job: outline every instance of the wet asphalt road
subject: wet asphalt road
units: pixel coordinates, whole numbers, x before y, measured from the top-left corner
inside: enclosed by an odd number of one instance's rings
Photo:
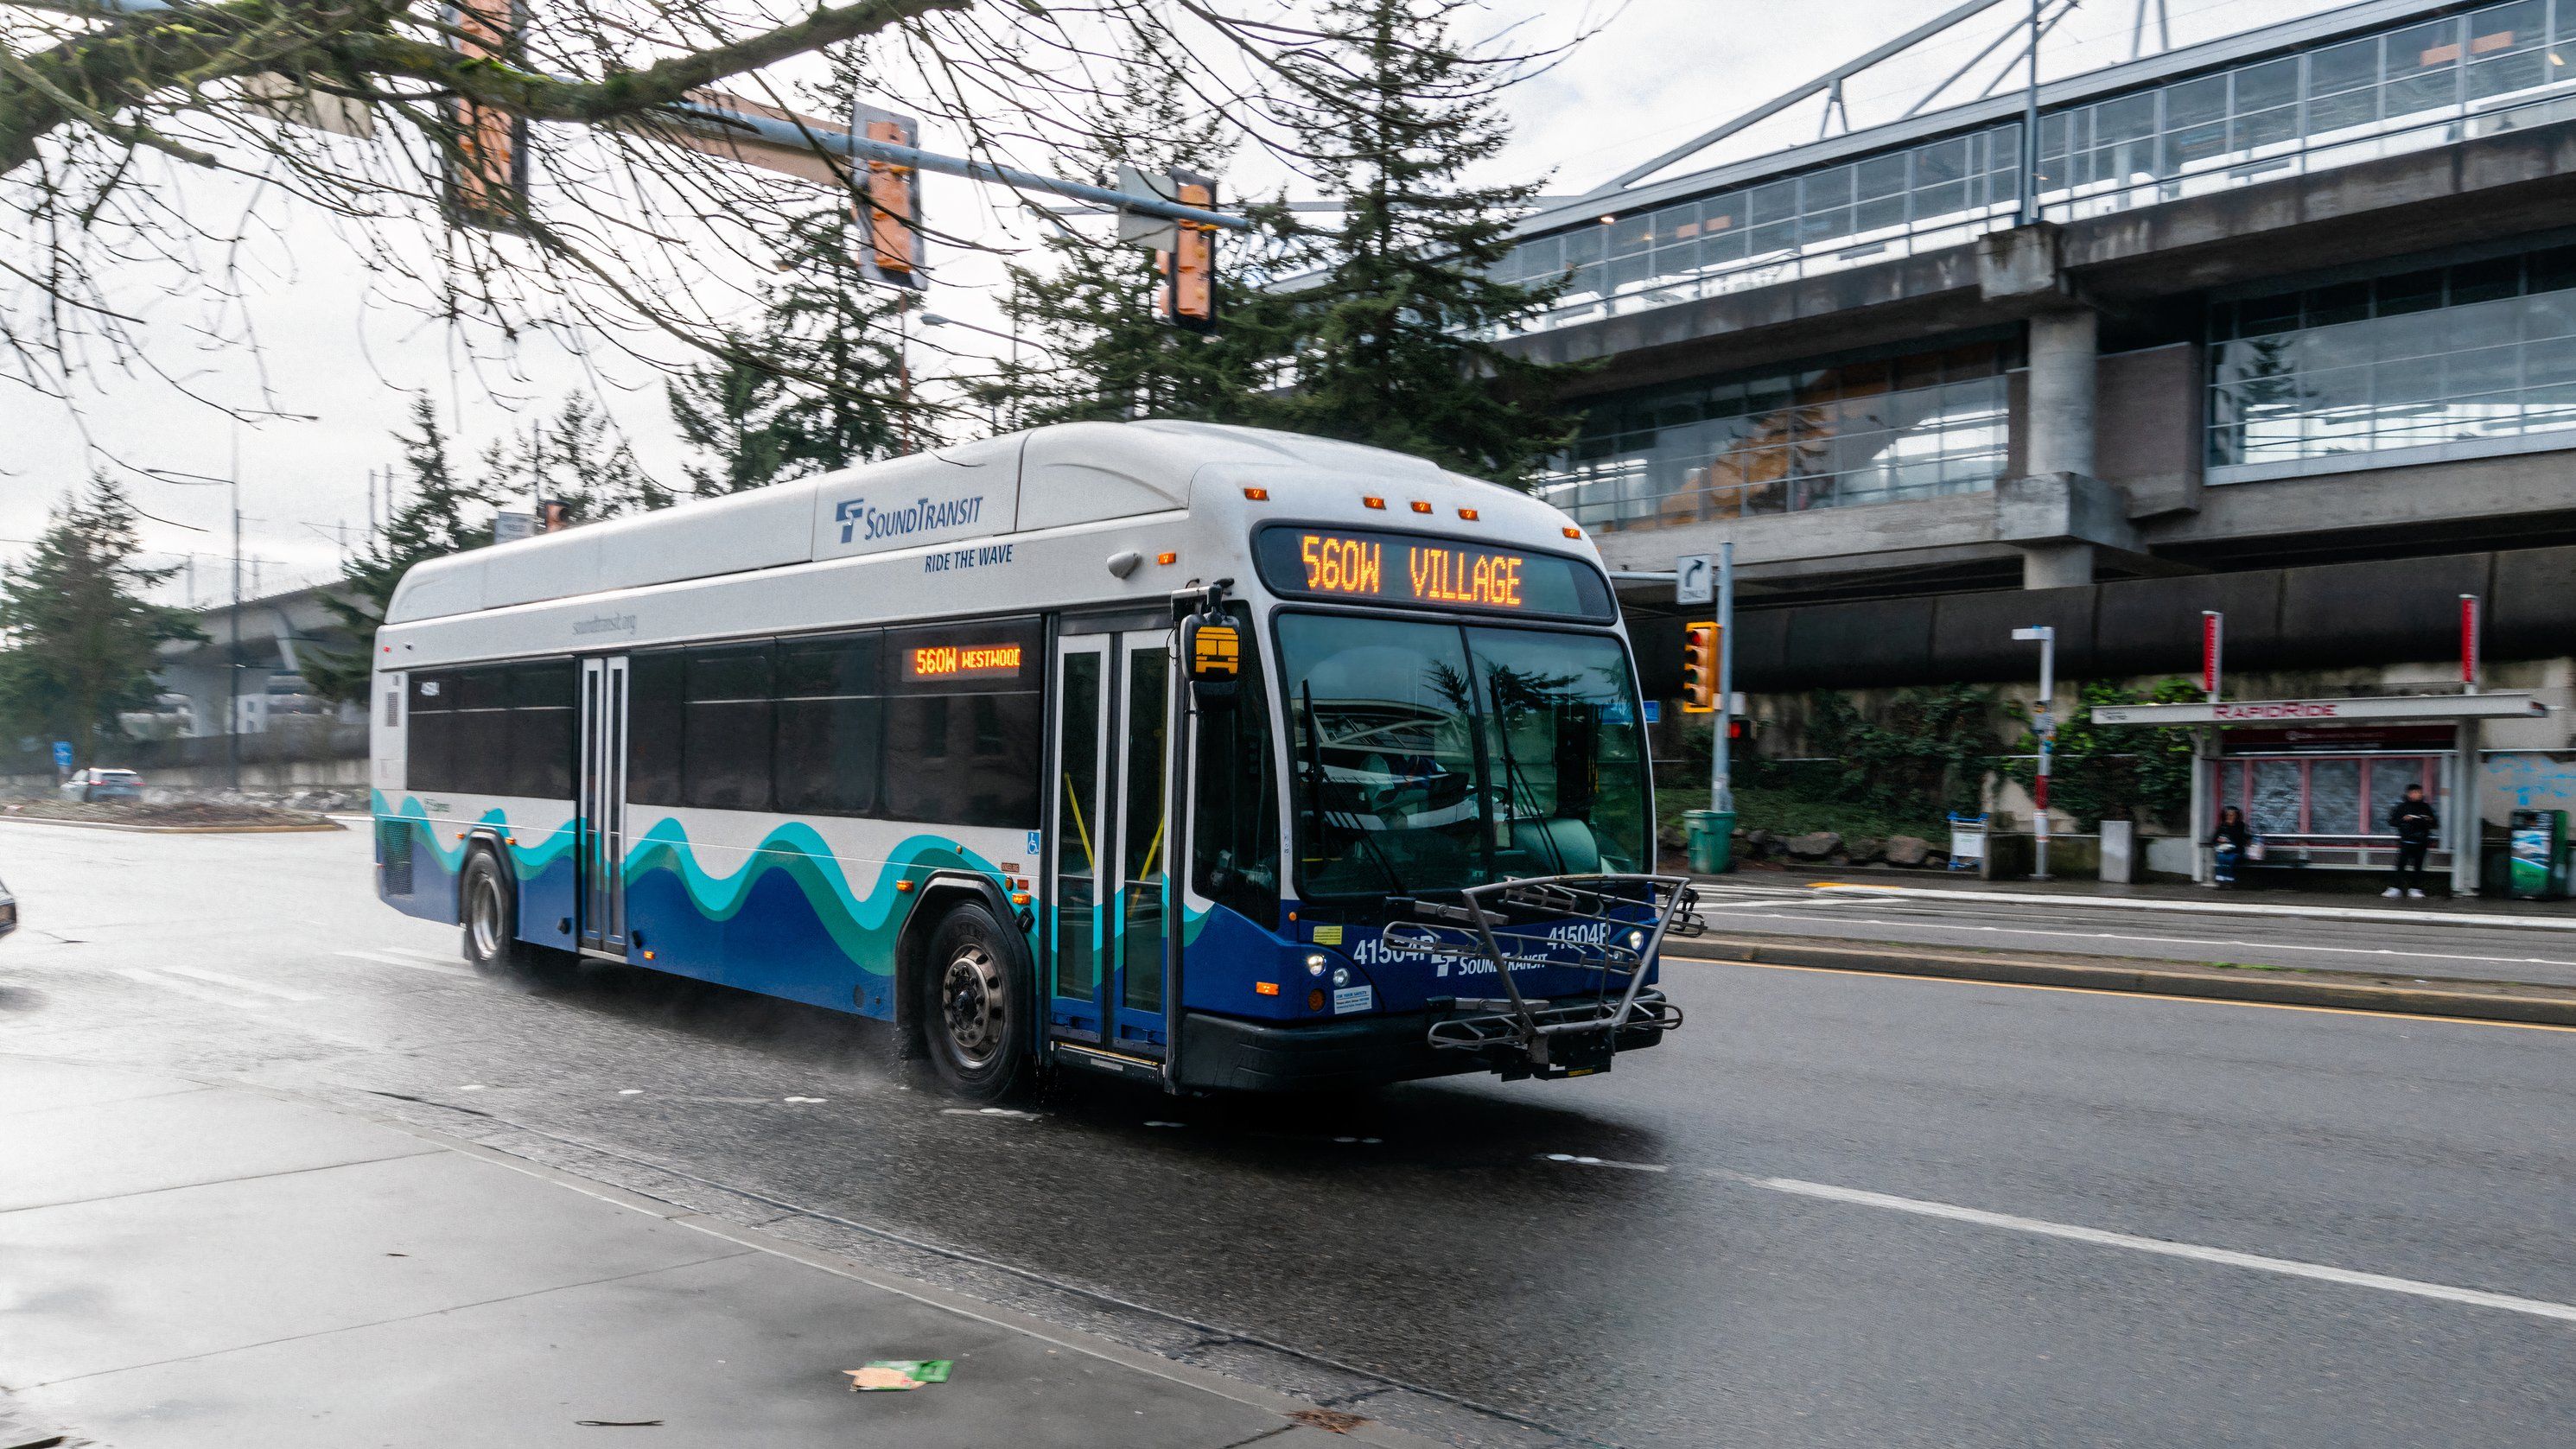
[[[0,824],[0,867],[29,923],[0,947],[0,1050],[240,1078],[390,1113],[810,1240],[1463,1442],[1760,1445],[2565,1445],[2576,1407],[2576,1033],[1748,967],[1677,965],[1666,983],[1692,1020],[1673,1042],[1586,1082],[1412,1085],[1363,1104],[1184,1102],[1110,1083],[1072,1082],[1012,1116],[958,1110],[915,1071],[890,1065],[881,1029],[713,988],[611,968],[529,992],[474,977],[454,963],[455,931],[390,913],[367,894],[364,834],[154,837]],[[1389,1384],[1418,1385],[1546,1425],[1478,1415]]]

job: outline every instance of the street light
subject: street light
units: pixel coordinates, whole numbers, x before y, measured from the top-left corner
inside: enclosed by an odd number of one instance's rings
[[[2048,809],[2051,745],[2054,736],[2053,703],[2053,626],[2033,626],[2014,629],[2011,637],[2018,642],[2038,642],[2041,646],[2039,705],[2033,722],[2038,739],[2038,761],[2034,794],[2035,866],[2033,880],[2050,880],[2048,865],[2049,824]]]

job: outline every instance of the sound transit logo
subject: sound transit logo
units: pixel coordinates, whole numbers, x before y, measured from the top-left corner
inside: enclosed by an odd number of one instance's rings
[[[892,510],[872,508],[863,497],[838,502],[834,517],[840,523],[839,541],[844,544],[884,539],[969,525],[977,522],[984,497],[978,495],[938,501],[926,497]]]

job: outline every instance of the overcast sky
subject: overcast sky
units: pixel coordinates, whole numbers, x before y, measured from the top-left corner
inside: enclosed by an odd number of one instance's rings
[[[107,451],[131,464],[219,478],[230,476],[238,446],[246,553],[257,555],[263,593],[335,573],[341,529],[359,537],[368,517],[369,473],[397,460],[391,437],[416,391],[427,391],[471,453],[582,387],[601,394],[655,475],[676,482],[684,455],[669,425],[657,372],[614,350],[549,336],[524,343],[504,365],[460,369],[457,339],[377,296],[348,246],[315,220],[288,222],[286,243],[265,253],[246,309],[264,345],[201,351],[176,325],[190,314],[184,296],[159,303],[158,358],[206,389],[247,403],[263,383],[280,410],[314,418],[242,427],[149,374],[93,373],[73,415],[23,393],[0,394],[0,554],[16,556],[41,527],[48,506]],[[1953,0],[1844,0],[1798,5],[1752,0],[1490,0],[1491,24],[1532,40],[1559,40],[1591,19],[1601,27],[1566,59],[1512,93],[1515,145],[1494,171],[1517,178],[1550,175],[1549,192],[1578,192],[1940,12]],[[171,561],[196,554],[196,597],[207,603],[228,587],[226,488],[131,480],[147,544]],[[1854,83],[1847,92],[1856,126],[1892,118],[2005,25],[2010,3]],[[2044,47],[2043,75],[2072,74],[2125,60],[2137,0],[2087,0]],[[2167,0],[2178,45],[2333,6],[2325,0]],[[942,268],[927,307],[964,320],[991,321],[988,289],[1000,271],[993,258],[961,257]],[[929,176],[924,207],[937,223],[996,237],[989,204],[967,181]],[[1740,139],[1712,161],[1814,137],[1821,113],[1813,101]],[[1282,172],[1249,153],[1229,181],[1233,192],[1274,189]],[[217,180],[190,196],[191,206],[241,207],[241,183]],[[963,352],[1003,346],[949,327],[931,335]],[[133,277],[138,293],[168,286],[171,278]],[[1971,99],[1992,65],[1948,98]]]

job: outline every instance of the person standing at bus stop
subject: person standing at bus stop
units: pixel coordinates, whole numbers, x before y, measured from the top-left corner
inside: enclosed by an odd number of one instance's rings
[[[2411,784],[2406,787],[2402,799],[2391,808],[2388,822],[2398,839],[2395,882],[2383,892],[2384,896],[2394,898],[2400,895],[2420,899],[2424,897],[2425,862],[2439,825],[2436,809],[2425,799],[2422,786]]]

